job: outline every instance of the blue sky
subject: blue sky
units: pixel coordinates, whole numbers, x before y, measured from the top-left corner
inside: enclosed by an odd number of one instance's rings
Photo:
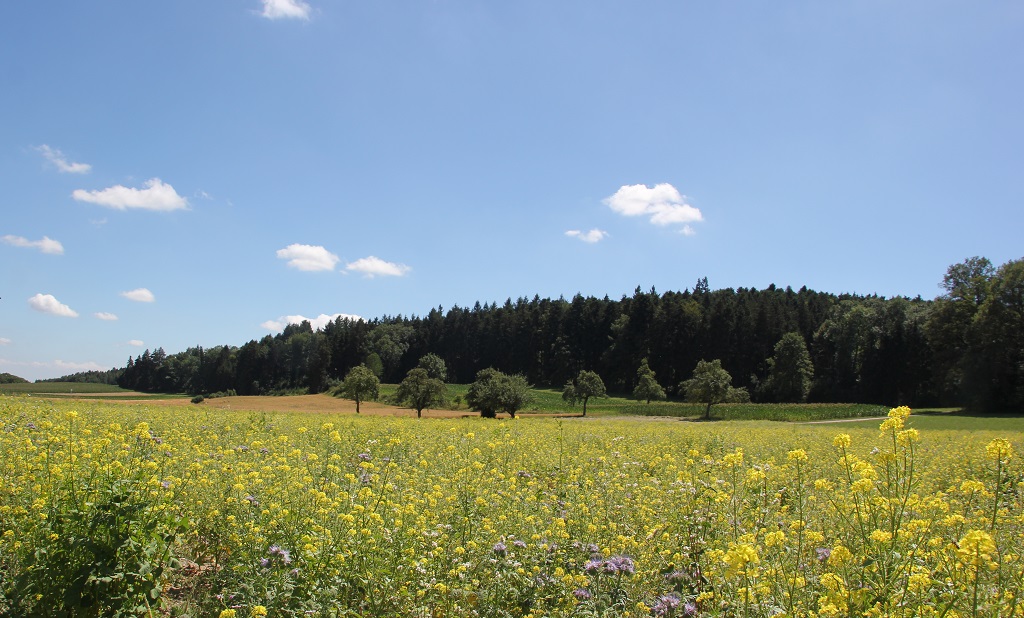
[[[630,295],[635,287],[682,290],[706,275],[712,288],[803,285],[823,291],[935,297],[947,266],[983,254],[997,264],[1020,257],[1024,185],[1024,5],[1018,2],[576,2],[353,2],[345,0],[180,0],[173,2],[17,2],[5,9],[0,31],[0,370],[33,379],[119,365],[150,347],[176,352],[193,345],[241,344],[277,330],[293,316],[426,314],[430,309],[528,296]]]

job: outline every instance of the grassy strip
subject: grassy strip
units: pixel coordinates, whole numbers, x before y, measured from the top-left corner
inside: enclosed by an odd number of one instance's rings
[[[713,419],[723,420],[762,420],[795,422],[885,416],[890,408],[884,406],[865,404],[746,404],[718,404],[713,406],[711,414]],[[658,416],[685,418],[696,418],[703,417],[706,407],[702,404],[671,402],[660,402],[651,404],[633,403],[622,407],[621,413],[629,415]]]
[[[722,420],[763,420],[796,422],[885,416],[890,408],[885,406],[864,404],[718,404],[712,408],[712,418]],[[628,415],[685,418],[698,418],[704,415],[704,405],[680,402],[654,402],[646,404],[618,396],[591,399],[588,403],[587,414],[597,416]],[[533,401],[520,413],[565,414],[582,414],[582,405],[572,406],[562,400],[560,389],[533,389]],[[448,409],[467,409],[465,398],[469,388],[469,384],[448,384]],[[398,385],[382,384],[380,388],[380,402],[392,401]]]
[[[35,383],[0,384],[0,393],[17,394],[55,394],[126,393],[130,391],[114,385],[80,382],[37,382]]]

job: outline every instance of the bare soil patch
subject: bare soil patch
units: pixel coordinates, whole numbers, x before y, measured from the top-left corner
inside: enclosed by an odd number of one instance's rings
[[[109,400],[116,403],[152,406],[187,406],[199,408],[203,407],[220,409],[265,412],[294,412],[336,414],[356,414],[355,401],[337,398],[325,394],[281,396],[236,396],[207,399],[199,404],[192,404],[189,397],[158,399],[129,398],[132,393],[118,393],[115,397],[89,396],[90,400]],[[360,406],[360,415],[372,416],[415,417],[416,411],[375,402],[362,402]],[[438,410],[428,409],[423,411],[423,418],[454,418],[479,416],[478,413],[467,410]]]

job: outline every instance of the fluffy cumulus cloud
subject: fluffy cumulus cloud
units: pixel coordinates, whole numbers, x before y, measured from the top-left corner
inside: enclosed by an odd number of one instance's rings
[[[279,259],[287,260],[287,266],[303,271],[332,271],[340,260],[338,256],[330,252],[325,247],[299,244],[292,244],[283,249],[277,250],[276,254]]]
[[[310,5],[302,0],[262,0],[263,8],[261,15],[266,18],[271,20],[282,19],[299,19],[308,20],[311,10]]]
[[[588,231],[574,230],[565,231],[565,236],[573,237],[588,243],[596,243],[602,240],[608,236],[608,232],[596,228]]]
[[[78,317],[79,314],[68,306],[60,302],[52,295],[39,293],[28,299],[28,303],[32,309],[40,312],[62,317]]]
[[[310,318],[300,315],[295,315],[283,316],[274,320],[269,320],[262,323],[261,327],[274,332],[282,331],[287,325],[294,324],[300,324],[304,321],[309,321],[314,330],[323,329],[328,323],[333,322],[338,319],[357,321],[362,320],[361,316],[350,314],[337,313],[332,315],[322,314],[315,318]]]
[[[98,312],[93,314],[96,318],[101,320],[108,321],[116,321],[119,319],[117,315],[112,313],[106,312]]]
[[[6,235],[2,237],[4,243],[17,247],[30,248],[36,249],[46,254],[61,255],[65,252],[61,243],[46,236],[39,240],[33,241],[27,239],[23,237],[11,235]]]
[[[390,262],[381,259],[375,256],[369,256],[347,264],[345,270],[348,271],[361,273],[368,277],[372,278],[378,276],[404,276],[412,269],[407,265]]]
[[[138,288],[133,290],[121,292],[120,295],[125,298],[137,302],[143,302],[150,303],[155,302],[155,297],[153,293],[146,288]]]
[[[75,162],[69,162],[65,156],[60,150],[44,144],[35,149],[41,153],[44,158],[57,168],[57,170],[63,173],[85,174],[91,170],[91,165],[85,163]]]
[[[624,185],[613,195],[605,199],[604,203],[614,211],[625,216],[647,216],[652,224],[660,226],[680,225],[682,234],[692,235],[694,231],[689,224],[704,220],[701,211],[687,202],[686,198],[672,184],[662,183],[650,188],[645,185]]]
[[[82,189],[75,190],[72,194],[74,200],[91,203],[118,210],[137,209],[155,211],[171,211],[188,208],[189,204],[187,199],[179,195],[171,185],[164,183],[158,178],[152,178],[144,183],[144,189],[132,188],[119,185],[100,190],[87,191]]]

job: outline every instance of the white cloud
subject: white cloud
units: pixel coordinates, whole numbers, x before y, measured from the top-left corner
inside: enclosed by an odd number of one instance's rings
[[[370,278],[377,276],[403,276],[411,270],[409,266],[386,261],[374,256],[369,256],[346,264],[346,271],[360,272]]]
[[[0,337],[0,345],[8,345],[12,343],[12,340],[8,338],[2,337]]]
[[[613,195],[603,200],[612,210],[625,216],[649,216],[651,223],[661,226],[675,225],[684,224],[683,233],[687,235],[694,233],[691,227],[687,233],[688,224],[704,220],[700,210],[686,202],[686,197],[670,184],[662,183],[650,188],[645,185],[624,185]]]
[[[128,345],[136,347],[142,347],[145,343],[141,340],[140,340],[135,339],[127,341]]]
[[[79,314],[68,306],[59,302],[54,296],[48,294],[46,295],[40,293],[28,299],[29,305],[37,311],[63,317],[78,317]]]
[[[691,226],[687,224],[688,225],[684,225],[680,232],[686,236],[692,236],[696,234],[696,232]]]
[[[302,0],[262,0],[263,8],[261,15],[268,19],[278,19],[287,18],[308,20],[311,9],[310,5]]]
[[[155,302],[155,297],[152,292],[145,288],[139,288],[129,291],[121,292],[120,296],[133,301],[150,303]]]
[[[177,194],[172,185],[163,183],[159,178],[152,178],[144,183],[145,189],[130,188],[118,185],[101,190],[88,191],[80,189],[73,191],[72,196],[75,200],[96,204],[117,210],[138,209],[157,211],[170,211],[188,208],[189,204],[187,199]]]
[[[64,249],[61,243],[46,236],[44,236],[41,240],[31,241],[23,237],[11,235],[6,235],[1,238],[7,244],[18,247],[30,248],[34,248],[46,254],[63,255]]]
[[[108,321],[116,321],[119,319],[117,315],[112,313],[106,312],[98,312],[93,314],[93,316],[101,320]]]
[[[578,230],[570,230],[565,232],[566,236],[578,238],[581,241],[589,243],[596,243],[602,240],[608,236],[607,232],[596,228],[585,232]]]
[[[282,331],[287,325],[294,324],[300,324],[304,321],[309,321],[314,330],[319,330],[324,328],[328,323],[333,322],[339,318],[355,321],[361,321],[363,318],[357,315],[337,313],[331,315],[321,314],[315,318],[310,318],[300,315],[283,316],[275,320],[269,320],[262,323],[261,327],[271,331]]]
[[[36,148],[40,153],[62,173],[68,173],[83,174],[88,173],[91,169],[91,165],[77,162],[69,162],[61,151],[44,144]]]
[[[287,265],[302,271],[332,271],[340,258],[323,247],[299,244],[293,244],[283,249],[277,250],[276,254],[278,258],[288,260]]]

